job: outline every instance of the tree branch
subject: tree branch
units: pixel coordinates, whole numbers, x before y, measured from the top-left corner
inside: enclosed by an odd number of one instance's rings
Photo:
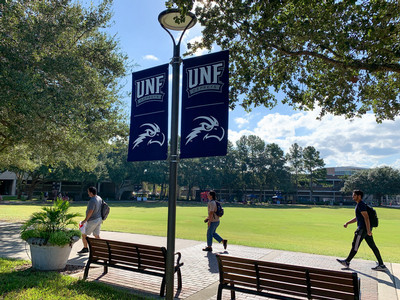
[[[355,60],[349,63],[332,59],[321,54],[316,52],[304,50],[300,51],[289,51],[283,48],[273,44],[268,45],[274,48],[278,51],[286,55],[291,56],[310,56],[318,58],[332,65],[348,68],[363,70],[366,70],[372,72],[378,72],[382,71],[385,72],[389,71],[397,73],[400,73],[400,65],[396,64],[390,64],[366,63],[359,61]]]

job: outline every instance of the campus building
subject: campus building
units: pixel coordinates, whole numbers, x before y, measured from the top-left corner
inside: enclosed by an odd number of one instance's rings
[[[286,192],[271,190],[245,190],[229,191],[222,189],[217,189],[220,198],[227,201],[236,201],[284,203],[304,203],[327,204],[331,205],[336,204],[354,204],[350,193],[343,193],[341,190],[344,185],[345,178],[365,168],[347,166],[349,167],[330,167],[326,168],[327,173],[326,178],[314,185],[312,193],[307,185],[303,187],[299,187],[297,191]],[[42,195],[47,192],[50,200],[60,194],[62,194],[79,201],[86,195],[86,189],[89,183],[65,181],[60,182],[46,181],[37,185],[34,191],[34,196]],[[115,183],[108,181],[97,182],[89,185],[95,185],[103,198],[129,200],[134,199],[133,195],[141,191],[143,186],[127,181],[117,187]],[[8,195],[15,196],[17,193],[17,177],[15,173],[7,171],[0,174],[0,195]],[[183,186],[178,192],[183,199],[189,193],[193,193],[193,198],[200,202],[201,191],[196,189],[189,191]],[[383,201],[388,204],[392,202],[397,203],[400,201],[400,196],[383,199]],[[26,194],[31,182],[30,178],[24,178],[25,184],[25,189],[23,194]],[[373,200],[372,196],[366,195],[366,200],[371,202]]]

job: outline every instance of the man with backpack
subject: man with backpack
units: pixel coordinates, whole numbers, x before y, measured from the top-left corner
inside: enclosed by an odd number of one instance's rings
[[[103,221],[101,209],[102,209],[102,203],[103,201],[101,197],[97,195],[97,189],[92,186],[88,188],[88,194],[90,198],[87,207],[86,213],[86,217],[81,223],[82,226],[85,226],[85,233],[82,233],[83,249],[77,252],[79,255],[83,255],[89,253],[88,244],[86,238],[87,235],[93,234],[96,238],[100,238],[100,232],[102,221]]]
[[[375,244],[372,234],[372,228],[369,216],[367,211],[367,207],[366,203],[362,201],[363,196],[363,192],[360,190],[353,190],[353,200],[357,203],[355,209],[355,213],[356,217],[350,220],[344,224],[345,229],[350,224],[357,222],[357,229],[355,232],[351,250],[347,258],[343,260],[337,259],[338,262],[347,268],[349,268],[351,261],[356,254],[363,239],[365,239],[368,245],[374,253],[378,261],[378,266],[371,268],[374,270],[381,271],[385,271],[386,267],[383,262],[379,250]]]
[[[212,243],[213,237],[220,243],[222,242],[225,250],[227,247],[227,240],[221,238],[216,232],[216,230],[220,223],[220,217],[223,213],[223,210],[219,203],[217,203],[216,198],[216,194],[213,190],[208,193],[208,217],[203,221],[208,224],[207,235],[207,246],[202,250],[212,252]]]

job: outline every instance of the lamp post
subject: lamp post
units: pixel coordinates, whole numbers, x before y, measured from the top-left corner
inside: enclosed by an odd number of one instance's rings
[[[169,185],[168,208],[168,220],[167,243],[166,276],[166,299],[173,300],[174,284],[174,264],[175,242],[176,208],[177,188],[178,146],[179,107],[179,87],[180,65],[181,61],[180,54],[180,44],[186,30],[194,26],[197,20],[194,14],[189,12],[187,14],[184,22],[178,23],[174,22],[176,17],[180,17],[181,13],[178,9],[168,9],[159,14],[158,19],[161,25],[167,32],[170,36],[173,42],[173,57],[171,62],[172,66],[172,99],[171,122],[171,137],[170,154],[169,158],[170,162]],[[169,30],[182,31],[178,43],[176,43],[174,38]]]

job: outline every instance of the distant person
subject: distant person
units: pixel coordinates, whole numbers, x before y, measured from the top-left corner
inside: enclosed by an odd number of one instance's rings
[[[207,247],[203,248],[203,251],[212,251],[212,241],[214,237],[220,244],[222,242],[225,250],[227,247],[227,243],[228,241],[221,238],[216,232],[216,230],[220,223],[219,217],[216,214],[217,209],[216,200],[216,194],[213,190],[208,193],[208,217],[203,221],[208,224],[207,235]]]
[[[78,252],[78,254],[86,254],[89,252],[88,245],[86,238],[89,235],[93,234],[95,238],[100,238],[100,232],[102,221],[101,211],[102,199],[101,197],[97,195],[97,189],[92,186],[88,188],[88,194],[90,198],[87,207],[86,213],[86,217],[81,223],[84,227],[86,222],[85,233],[82,233],[83,249]]]
[[[378,266],[371,268],[374,270],[381,271],[385,271],[386,267],[383,262],[379,250],[375,244],[372,234],[372,227],[371,227],[366,205],[362,200],[363,196],[363,192],[359,190],[353,190],[353,199],[357,204],[355,208],[355,213],[356,217],[350,220],[344,224],[345,229],[350,224],[357,222],[357,229],[355,232],[351,250],[347,258],[343,260],[337,259],[338,262],[347,268],[349,268],[351,261],[356,254],[363,239],[365,239],[368,245],[374,253],[378,261]]]

